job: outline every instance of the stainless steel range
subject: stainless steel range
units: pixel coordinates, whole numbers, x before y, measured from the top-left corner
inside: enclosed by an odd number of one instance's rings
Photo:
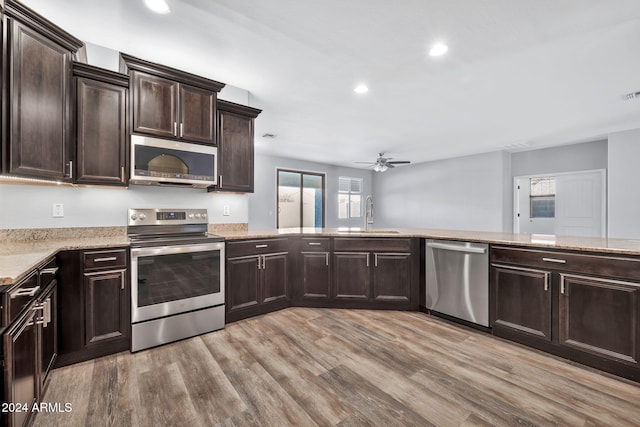
[[[211,236],[207,234],[208,218],[207,209],[129,209],[127,231],[131,246],[132,302],[132,351],[137,351],[185,338],[224,328],[225,311],[224,276],[225,245],[224,239],[218,236]]]

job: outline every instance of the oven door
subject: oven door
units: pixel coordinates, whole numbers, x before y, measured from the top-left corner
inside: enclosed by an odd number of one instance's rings
[[[224,292],[225,279],[224,275],[225,247],[224,241],[196,245],[131,248],[132,298],[132,322],[134,323],[168,316],[208,307],[223,305],[225,301]]]

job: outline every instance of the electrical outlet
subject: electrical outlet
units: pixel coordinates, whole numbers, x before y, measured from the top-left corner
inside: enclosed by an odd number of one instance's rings
[[[57,218],[65,217],[64,216],[64,207],[62,203],[54,203],[52,207],[52,217]]]
[[[230,214],[230,209],[229,205],[224,205],[223,208],[223,216],[229,216]]]

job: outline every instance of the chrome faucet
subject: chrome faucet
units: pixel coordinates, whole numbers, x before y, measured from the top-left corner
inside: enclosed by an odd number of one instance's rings
[[[365,210],[364,227],[364,231],[368,231],[369,230],[369,226],[373,224],[373,202],[372,197],[373,196],[369,195],[366,197],[365,204]]]

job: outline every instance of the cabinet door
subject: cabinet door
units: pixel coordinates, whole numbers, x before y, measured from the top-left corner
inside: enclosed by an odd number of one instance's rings
[[[215,144],[215,119],[214,114],[215,108],[216,94],[210,91],[182,84],[180,86],[180,106],[179,137],[185,140]]]
[[[550,279],[551,272],[546,271],[516,267],[492,265],[491,291],[494,302],[494,308],[492,315],[492,326],[504,328],[514,332],[523,334],[547,341],[551,341],[551,319],[552,313]]]
[[[36,310],[32,310],[18,321],[4,334],[5,381],[5,392],[4,401],[25,405],[30,409],[36,400],[38,387],[37,381],[37,329],[35,323]],[[6,425],[17,427],[27,425],[31,411],[14,411],[7,414]]]
[[[58,324],[57,319],[57,282],[49,291],[40,298],[41,304],[43,304],[43,312],[44,322],[41,327],[41,347],[40,386],[40,390],[44,390],[45,383],[49,373],[56,359],[58,350],[57,335]]]
[[[408,301],[410,298],[411,280],[411,253],[374,253],[373,288],[373,297],[375,301]]]
[[[257,305],[260,299],[259,288],[259,267],[261,260],[260,256],[256,255],[254,256],[228,258],[226,265],[226,280],[227,284],[226,291],[226,308],[227,312],[238,310]]]
[[[77,78],[77,174],[76,181],[80,183],[102,183],[114,185],[126,185],[126,100],[127,88],[120,86],[84,78]]]
[[[288,253],[280,253],[278,254],[262,255],[262,273],[263,277],[261,303],[268,303],[288,298]]]
[[[366,252],[334,252],[334,298],[338,299],[359,300],[369,300],[370,288],[370,253]]]
[[[640,284],[583,276],[560,274],[559,321],[559,341],[561,345],[590,353],[607,358],[637,364],[640,357],[640,289]]]
[[[219,122],[220,136],[218,142],[218,173],[220,177],[217,189],[228,191],[253,192],[254,184],[254,138],[253,119],[234,113],[219,111]]]
[[[329,252],[301,252],[301,266],[302,298],[307,299],[329,299],[330,295],[330,277]]]
[[[69,51],[30,28],[12,19],[7,19],[9,34],[9,114],[10,120],[8,133],[10,141],[9,173],[45,178],[54,178],[61,179],[69,176],[71,167],[69,145],[69,121],[71,68],[70,67],[71,55]]]
[[[85,309],[85,346],[90,347],[100,343],[128,338],[129,327],[126,314],[123,312],[129,308],[126,299],[126,270],[113,270],[91,273],[84,273]]]
[[[173,138],[178,134],[177,112],[178,98],[178,83],[167,79],[132,70],[133,132]]]

